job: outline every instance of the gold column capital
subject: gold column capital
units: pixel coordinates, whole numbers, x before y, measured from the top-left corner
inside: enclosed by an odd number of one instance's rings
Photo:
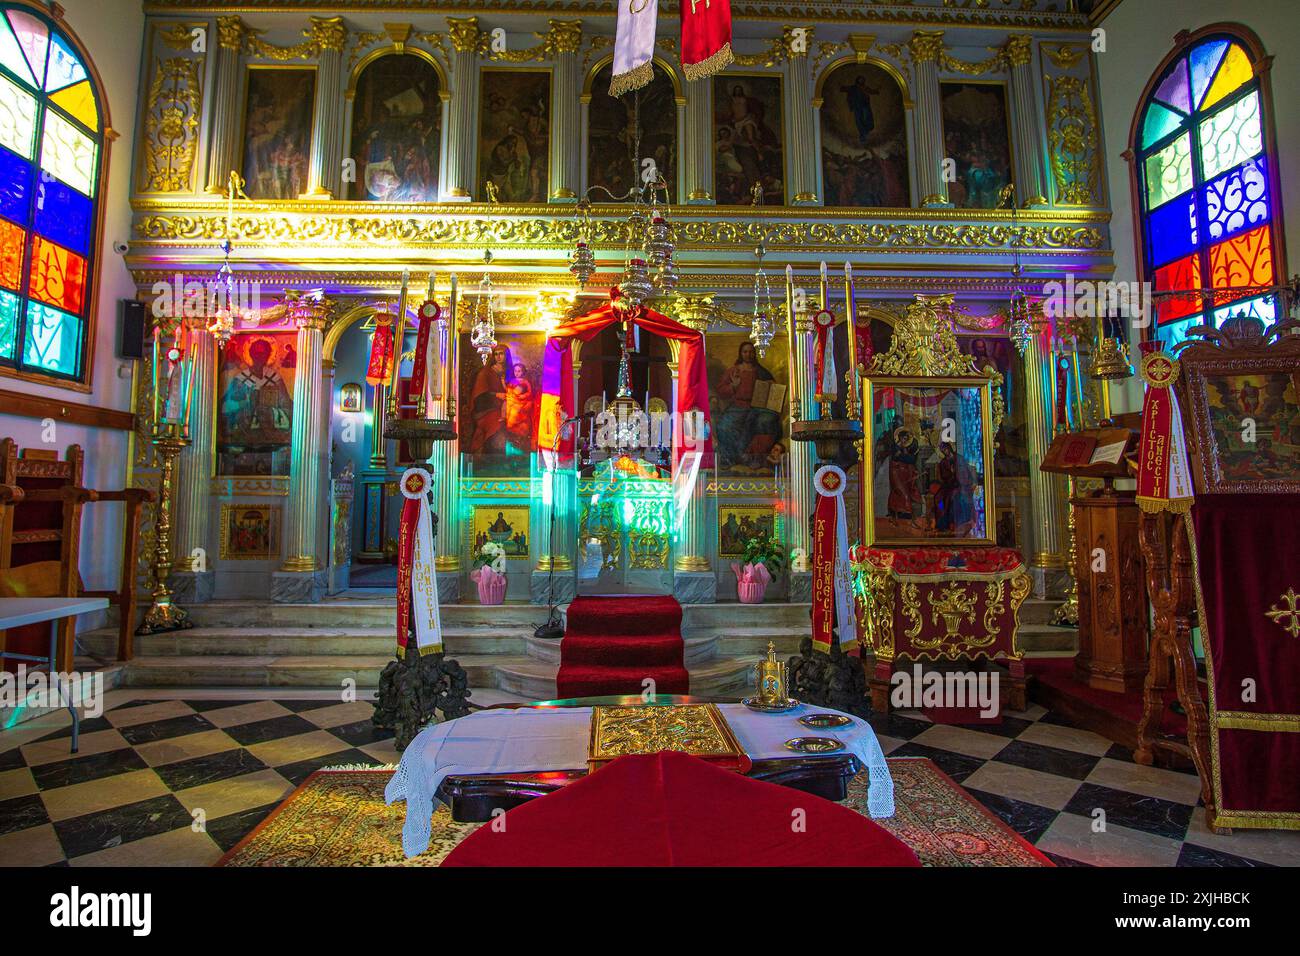
[[[346,44],[347,30],[342,17],[325,18],[312,16],[309,20],[310,26],[304,31],[304,35],[311,39],[321,51],[342,52]]]
[[[782,27],[782,36],[780,42],[785,51],[786,59],[807,58],[815,33],[814,26],[793,26],[787,25]],[[801,42],[796,46],[795,40],[797,30],[802,33]]]
[[[246,30],[244,23],[238,15],[232,16],[222,16],[217,18],[219,46],[224,49],[238,52],[242,45]]]
[[[563,54],[574,54],[579,53],[583,37],[582,20],[570,20],[548,19],[548,31],[544,39],[545,52],[552,56]]]
[[[1031,63],[1033,36],[1026,34],[1013,34],[1008,36],[1005,48],[1005,53],[1008,65],[1013,68],[1027,66]]]
[[[919,30],[914,32],[913,36],[907,45],[913,57],[916,62],[938,62],[944,51],[944,31],[923,31]]]
[[[485,47],[486,36],[479,30],[477,17],[459,18],[449,18],[448,23],[450,40],[454,51],[460,53],[481,53]]]

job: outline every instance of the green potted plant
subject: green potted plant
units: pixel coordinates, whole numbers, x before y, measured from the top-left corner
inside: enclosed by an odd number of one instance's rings
[[[784,560],[781,545],[766,534],[759,534],[747,540],[743,552],[743,564],[733,561],[732,568],[737,578],[738,595],[742,604],[762,604],[767,586],[775,576],[781,572]]]

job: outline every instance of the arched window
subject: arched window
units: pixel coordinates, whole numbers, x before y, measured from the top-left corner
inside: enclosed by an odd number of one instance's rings
[[[386,53],[360,65],[349,93],[352,99],[351,158],[355,164],[355,181],[350,184],[350,199],[402,202],[435,202],[438,198],[439,166],[442,118],[441,77],[432,58],[425,55]]]
[[[1134,157],[1146,279],[1156,293],[1168,291],[1190,293],[1157,300],[1154,335],[1172,344],[1185,339],[1190,329],[1203,324],[1217,326],[1230,316],[1247,313],[1270,323],[1276,319],[1277,297],[1265,290],[1286,273],[1279,254],[1282,224],[1278,220],[1276,171],[1266,97],[1259,74],[1260,53],[1257,42],[1217,27],[1188,38],[1153,80],[1134,123]]]
[[[99,94],[92,70],[81,49],[56,21],[33,6],[0,3],[0,365],[23,373],[79,382],[86,380],[88,330],[92,313],[105,133]]]
[[[587,185],[602,187],[618,197],[642,182],[643,168],[637,164],[651,158],[665,182],[669,201],[676,202],[677,190],[678,141],[677,106],[679,91],[676,77],[659,61],[653,62],[653,80],[639,91],[616,97],[608,95],[613,68],[612,60],[598,64],[588,76],[585,95],[589,97],[587,119]],[[639,113],[640,153],[637,153],[635,113]],[[600,192],[595,201],[608,201],[608,196]]]

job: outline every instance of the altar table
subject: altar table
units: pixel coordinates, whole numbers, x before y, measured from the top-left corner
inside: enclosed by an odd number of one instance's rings
[[[407,809],[402,838],[403,851],[410,858],[428,849],[434,797],[446,798],[445,780],[496,774],[553,774],[555,784],[586,772],[592,707],[536,705],[510,709],[489,709],[425,728],[406,749],[384,795],[389,804],[405,799]],[[718,705],[742,749],[755,766],[778,766],[781,761],[796,767],[812,758],[784,747],[785,741],[798,736],[828,736],[844,741],[844,752],[856,758],[869,771],[868,810],[872,817],[885,818],[894,814],[893,782],[873,728],[857,717],[840,729],[808,728],[797,722],[800,715],[828,710],[802,705],[784,714],[756,714],[740,704],[726,703]],[[531,796],[539,796],[549,791],[544,777]]]
[[[899,658],[915,661],[1002,659],[1007,663],[1011,683],[1010,708],[1023,711],[1025,704],[1023,652],[1018,645],[1019,610],[1031,588],[1031,581],[1020,554],[1015,549],[996,547],[934,547],[854,548],[851,556],[856,577],[855,593],[860,645],[875,655],[874,671],[868,675],[874,712],[888,712],[893,665]]]

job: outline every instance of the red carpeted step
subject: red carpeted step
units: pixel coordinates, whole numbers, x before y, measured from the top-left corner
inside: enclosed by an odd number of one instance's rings
[[[651,678],[654,682],[654,694],[689,694],[689,675],[684,667],[598,667],[562,665],[560,673],[557,677],[557,692],[560,699],[613,695],[640,694],[647,689],[643,681]]]
[[[669,596],[635,596],[631,597],[579,597],[570,604],[566,617],[566,631],[561,643],[561,664],[557,677],[557,695],[562,698],[642,693],[646,678],[654,680],[656,693],[681,694],[689,693],[689,676],[684,666],[684,643],[681,636],[682,610],[677,601]]]

